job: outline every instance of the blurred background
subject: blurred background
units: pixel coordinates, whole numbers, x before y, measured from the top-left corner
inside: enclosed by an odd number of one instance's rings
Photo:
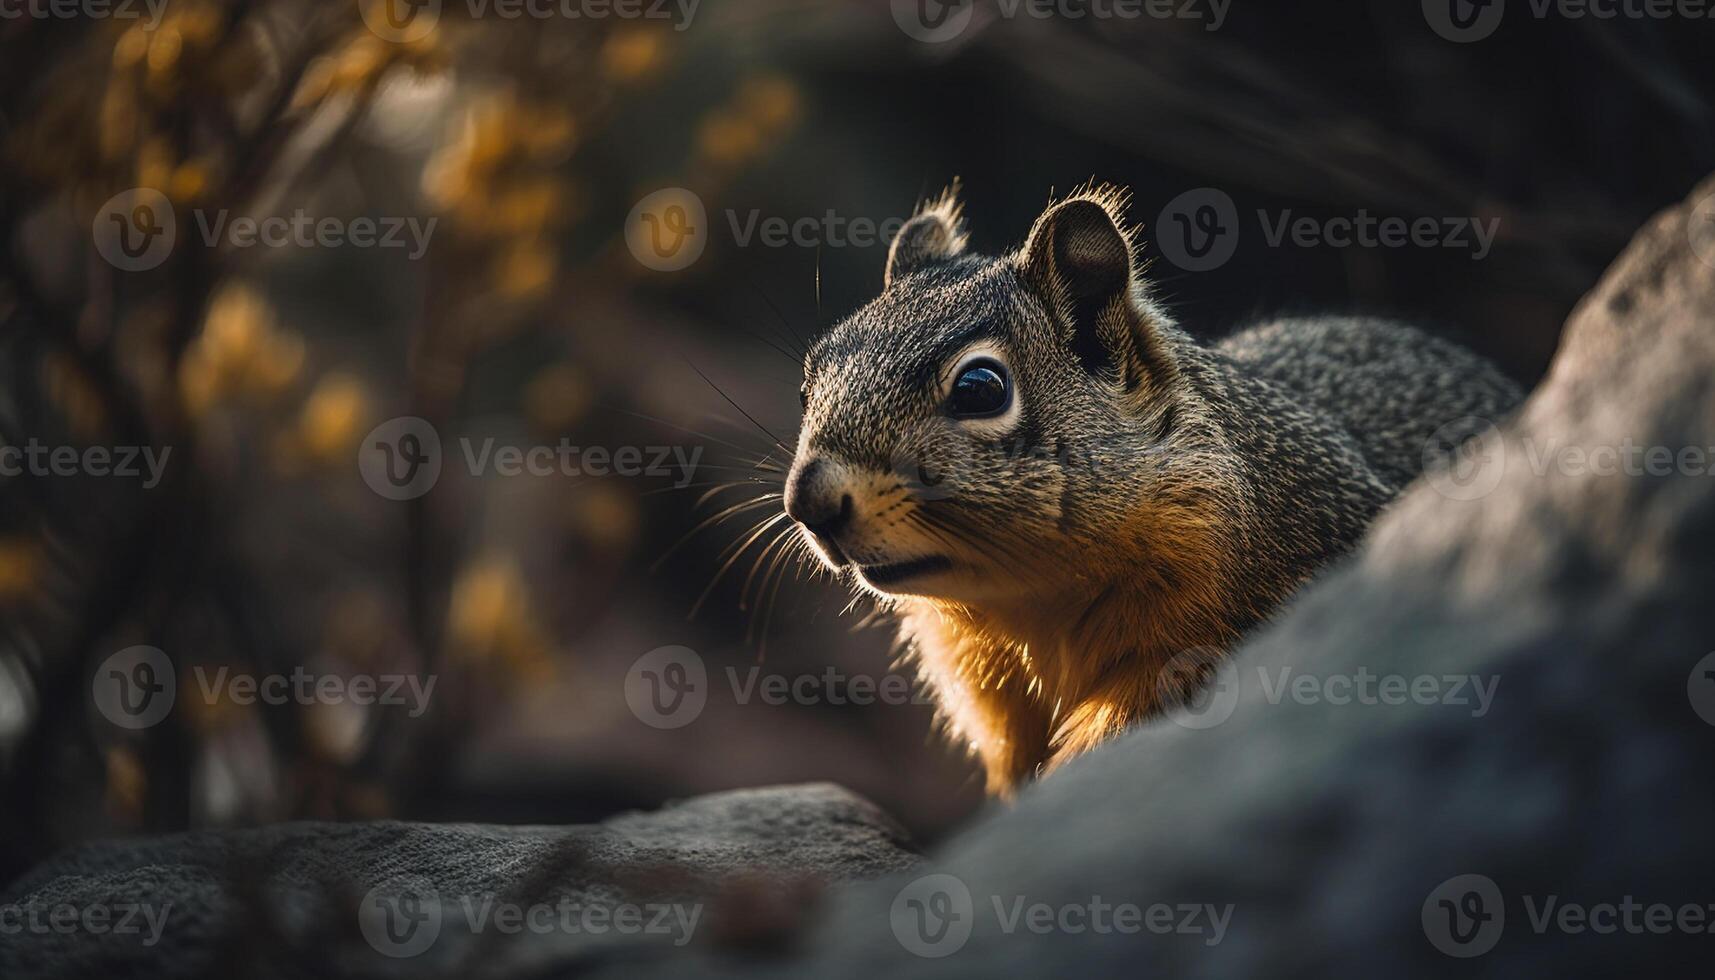
[[[1228,262],[1192,273],[1161,257],[1150,273],[1188,330],[1213,338],[1270,313],[1337,310],[1398,314],[1468,342],[1528,384],[1542,375],[1568,311],[1641,223],[1715,167],[1715,34],[1708,19],[1538,17],[1517,1],[1481,37],[1453,40],[1435,1],[1297,5],[1176,0],[1145,16],[1035,16],[1016,3],[747,0],[512,8],[500,1],[167,0],[132,17],[29,13],[0,18],[0,446],[171,448],[158,483],[85,472],[0,474],[0,880],[63,844],[92,837],[305,818],[576,822],[713,789],[830,778],[869,796],[930,842],[981,805],[975,769],[935,734],[924,703],[742,702],[724,672],[882,678],[892,670],[892,637],[777,537],[779,447],[795,441],[799,354],[810,337],[879,289],[887,244],[872,232],[959,178],[975,248],[1015,247],[1050,196],[1094,178],[1128,186],[1150,246],[1161,209],[1184,192],[1215,187],[1233,199],[1243,228]],[[223,667],[246,674],[405,675],[437,681],[427,711],[325,703],[258,705],[196,693],[196,675]],[[1256,214],[1498,220],[1493,249],[1267,244]],[[465,464],[459,439],[504,446],[671,446],[702,453],[693,474],[505,476]],[[112,723],[91,695],[107,657],[141,643],[171,657],[181,697],[164,721],[135,731]],[[444,444],[441,477],[427,493],[396,501],[371,488],[357,464],[366,434],[400,415],[424,418]],[[645,724],[625,696],[637,658],[668,644],[696,650],[711,678],[702,714],[678,729]],[[250,244],[202,230],[215,219],[294,217],[417,223],[426,245]],[[116,201],[133,216],[141,187],[177,219],[174,247],[142,269],[101,244]],[[694,238],[694,252],[650,253],[661,232]],[[666,188],[666,211],[639,205]]]

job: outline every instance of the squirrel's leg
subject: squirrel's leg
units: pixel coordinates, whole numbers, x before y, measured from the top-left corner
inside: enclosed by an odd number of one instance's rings
[[[907,637],[917,659],[920,679],[931,689],[950,733],[981,759],[985,770],[987,791],[994,796],[1010,796],[1018,786],[1034,777],[1049,755],[1050,712],[1024,667],[1001,649],[953,629],[937,617],[906,617]]]
[[[1027,685],[1015,677],[1015,682],[996,689],[979,689],[970,692],[966,699],[962,718],[954,719],[955,726],[971,734],[974,748],[984,763],[987,791],[992,796],[1009,797],[1024,783],[1035,777],[1049,756],[1049,719],[1045,707],[1027,691]]]
[[[1116,664],[1068,711],[1055,727],[1047,772],[1171,706],[1181,704],[1209,681],[1223,657],[1215,647],[1202,647],[1194,659],[1182,655],[1165,665],[1145,657]]]

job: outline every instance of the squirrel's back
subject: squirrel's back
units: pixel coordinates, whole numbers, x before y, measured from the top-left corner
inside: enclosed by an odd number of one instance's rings
[[[1494,422],[1513,408],[1521,397],[1519,386],[1487,360],[1468,349],[1400,322],[1377,318],[1344,316],[1276,319],[1248,328],[1214,345],[1248,375],[1275,384],[1349,433],[1377,476],[1397,490],[1416,477],[1422,469],[1425,445],[1438,428],[1471,416]]]

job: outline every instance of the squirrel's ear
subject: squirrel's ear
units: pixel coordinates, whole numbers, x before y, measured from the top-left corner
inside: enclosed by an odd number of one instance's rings
[[[954,257],[963,252],[967,242],[961,219],[962,206],[956,198],[957,185],[953,185],[934,200],[922,205],[914,216],[903,225],[891,244],[883,284],[890,285],[898,279],[928,266]]]
[[[1111,188],[1098,186],[1050,206],[1035,223],[1017,258],[1020,277],[1069,327],[1068,339],[1081,363],[1093,372],[1108,367],[1115,368],[1129,389],[1152,368],[1159,346],[1132,299],[1135,277],[1132,236],[1123,221],[1124,193]]]

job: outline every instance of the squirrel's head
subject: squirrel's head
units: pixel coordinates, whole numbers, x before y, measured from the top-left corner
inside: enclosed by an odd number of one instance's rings
[[[1021,248],[1000,258],[970,254],[952,191],[924,207],[902,228],[890,248],[883,292],[814,343],[805,361],[803,425],[785,491],[785,508],[825,562],[879,593],[978,603],[1040,594],[1104,572],[1104,560],[1136,547],[1140,510],[1174,493],[1173,440],[1182,423],[1184,394],[1169,323],[1147,297],[1120,191],[1093,187],[1054,203],[1038,218]]]

